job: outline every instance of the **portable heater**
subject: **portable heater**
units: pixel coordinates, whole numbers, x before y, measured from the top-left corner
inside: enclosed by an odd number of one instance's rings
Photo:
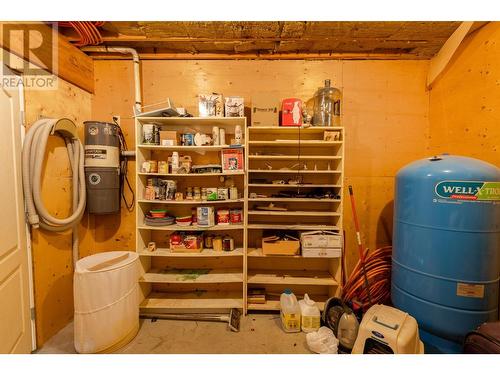
[[[419,337],[417,321],[410,315],[395,308],[379,304],[371,307],[365,314],[360,325],[357,337],[354,346],[352,350],[352,354],[424,354],[424,348],[423,344]]]

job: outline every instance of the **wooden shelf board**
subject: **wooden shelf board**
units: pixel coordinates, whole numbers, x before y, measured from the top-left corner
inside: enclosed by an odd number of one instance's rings
[[[290,203],[297,202],[305,202],[326,203],[338,203],[342,201],[339,199],[327,199],[305,198],[279,198],[269,197],[267,198],[249,198],[248,201],[265,202],[292,202]]]
[[[262,304],[249,303],[248,305],[248,309],[251,310],[257,310],[264,311],[268,310],[279,311],[280,309],[280,303],[279,299],[277,300],[266,300],[266,302]],[[315,303],[322,312],[324,310],[325,302],[317,302]],[[329,297],[324,296],[324,301]],[[316,301],[311,295],[310,298]]]
[[[314,126],[310,126],[304,127],[306,126],[297,127],[267,126],[260,127],[253,126],[249,126],[248,129],[249,131],[257,133],[270,133],[293,132],[297,132],[298,134],[299,128],[301,132],[322,132],[326,130],[343,130],[343,127],[336,127]]]
[[[197,253],[172,252],[169,248],[158,248],[156,251],[152,252],[145,249],[140,250],[138,253],[140,256],[163,257],[175,257],[179,258],[186,257],[192,258],[193,257],[239,257],[243,256],[243,248],[237,248],[232,251],[215,251],[211,249],[203,249],[201,252]]]
[[[140,199],[137,203],[150,203],[157,204],[180,205],[200,205],[221,204],[240,203],[244,203],[244,199],[230,200],[205,201],[197,200],[184,200],[180,201],[170,200],[150,200]]]
[[[186,270],[172,269],[167,272],[156,269],[151,269],[140,278],[138,282],[147,283],[238,283],[243,282],[243,274],[242,269],[216,269],[204,270],[208,273],[196,273],[196,270]],[[194,271],[191,273],[188,271]]]
[[[140,305],[141,310],[166,309],[218,309],[243,308],[243,300],[240,292],[197,292],[175,293],[166,293],[152,292]]]
[[[326,271],[313,271],[291,270],[248,270],[248,276],[247,280],[248,284],[261,284],[284,285],[312,285],[337,286],[338,282]]]
[[[219,124],[224,125],[245,125],[245,117],[135,117],[141,123],[154,123],[163,125],[180,126],[189,126],[198,125],[211,126],[215,126]]]
[[[341,188],[341,185],[335,184],[261,184],[249,183],[248,186],[251,187],[270,187],[274,188],[279,187],[279,188],[294,187],[298,187],[305,188],[310,187],[315,188],[315,187],[336,188]]]
[[[342,159],[342,156],[329,155],[328,156],[322,155],[269,155],[248,155],[248,159],[259,160],[338,160]]]
[[[263,216],[261,215],[280,216],[312,216],[316,217],[321,216],[326,216],[331,217],[340,216],[340,214],[335,212],[313,211],[283,211],[249,210],[247,215],[258,215]]]
[[[252,169],[247,171],[250,173],[262,173],[275,174],[279,173],[292,174],[340,174],[343,173],[339,170],[296,170],[290,169],[282,170],[284,169],[276,170],[258,170]]]
[[[137,227],[138,229],[145,230],[152,230],[175,231],[220,231],[237,230],[241,230],[245,227],[241,224],[224,225],[217,225],[210,227],[186,226],[172,225],[155,227],[157,226],[148,226],[143,224]]]
[[[222,176],[238,176],[243,175],[246,173],[243,171],[237,171],[239,172],[235,172],[213,173],[194,173],[182,174],[178,174],[166,173],[168,174],[160,173],[151,173],[139,172],[138,175],[143,176],[156,176],[177,177],[201,177]]]
[[[141,144],[136,146],[138,149],[153,150],[174,151],[176,150],[189,152],[188,151],[196,152],[205,151],[219,151],[223,149],[243,149],[244,147],[243,145],[235,146],[224,145],[222,146],[171,146],[151,145]]]
[[[338,259],[338,257],[304,257],[301,255],[264,255],[261,248],[248,248],[247,251],[247,255],[248,257],[257,258],[279,258],[283,259],[294,258],[299,258],[304,260],[313,259]]]
[[[331,231],[339,230],[339,227],[331,225],[326,225],[304,224],[289,225],[283,224],[247,224],[248,229],[267,229],[290,230],[333,230]]]
[[[274,140],[270,141],[248,141],[248,146],[270,146],[275,147],[288,146],[321,147],[330,147],[336,145],[340,145],[344,142],[340,141],[333,141],[311,140]]]

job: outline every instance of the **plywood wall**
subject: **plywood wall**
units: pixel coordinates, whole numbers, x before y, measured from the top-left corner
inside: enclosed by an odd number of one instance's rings
[[[204,92],[221,92],[225,95],[241,95],[245,97],[245,106],[250,106],[252,93],[259,91],[273,91],[282,97],[299,97],[308,100],[326,78],[330,78],[333,85],[344,88],[344,117],[347,137],[345,185],[352,184],[355,190],[363,233],[363,239],[367,246],[374,248],[390,243],[392,222],[393,177],[398,169],[407,163],[428,155],[428,94],[424,88],[428,62],[424,61],[176,61],[142,61],[142,91],[145,104],[152,104],[170,97],[176,105],[185,107],[193,114],[197,115],[197,94]],[[133,147],[133,122],[131,118],[133,101],[132,66],[131,61],[95,61],[96,86],[92,106],[92,117],[97,120],[109,121],[114,113],[121,116],[123,128],[127,132],[129,145]],[[122,211],[122,216],[101,221],[102,230],[96,232],[96,246],[104,249],[115,246],[133,248],[134,216]],[[351,269],[357,260],[350,205],[346,205],[344,225],[347,229],[348,265]],[[121,226],[116,230],[119,220]]]
[[[71,244],[71,232],[56,233],[39,230],[32,230],[32,246],[34,269],[35,299],[37,335],[37,341],[39,347],[73,319],[73,274]],[[82,132],[83,122],[89,118],[91,95],[79,88],[60,79],[57,91],[37,91],[25,90],[26,106],[26,118],[27,124],[32,124],[41,117],[49,117],[53,118],[66,117],[74,121]],[[70,209],[71,195],[71,173],[64,141],[58,137],[51,137],[48,143],[42,178],[42,195],[44,202],[51,213],[59,217],[67,217]],[[88,230],[90,217],[85,215],[79,228],[80,239],[81,243],[80,256],[86,256],[93,245],[93,234]]]
[[[491,22],[466,38],[442,76],[435,83],[430,93],[430,114],[431,136],[430,143],[434,153],[445,152],[478,158],[496,165],[500,165],[500,22]]]

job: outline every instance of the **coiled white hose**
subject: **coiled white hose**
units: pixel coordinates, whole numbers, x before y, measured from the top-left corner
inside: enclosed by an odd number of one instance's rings
[[[58,232],[73,228],[73,264],[78,260],[78,231],[77,225],[80,221],[84,212],[86,200],[84,164],[84,150],[80,140],[69,132],[61,131],[56,133],[64,138],[72,171],[72,213],[69,217],[61,219],[52,216],[45,207],[41,195],[41,183],[42,163],[45,156],[47,141],[59,119],[40,119],[29,128],[24,141],[22,155],[23,188],[26,205],[28,222],[35,228],[39,227],[46,230]]]

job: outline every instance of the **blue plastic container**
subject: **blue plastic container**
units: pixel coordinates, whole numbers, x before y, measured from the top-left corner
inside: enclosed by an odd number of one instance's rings
[[[441,155],[437,157],[416,161],[401,169],[396,176],[391,295],[394,306],[409,313],[418,321],[421,337],[426,346],[426,352],[436,352],[449,353],[460,352],[465,334],[484,322],[498,319],[500,259],[500,168],[476,159],[458,156]]]

